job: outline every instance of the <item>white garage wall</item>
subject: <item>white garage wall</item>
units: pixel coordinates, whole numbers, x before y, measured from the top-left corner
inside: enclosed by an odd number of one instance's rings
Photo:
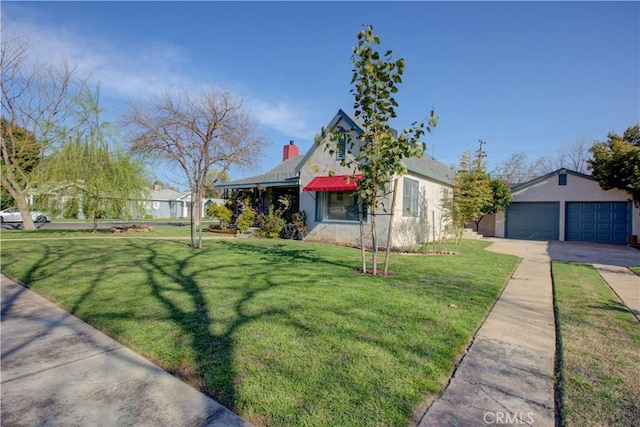
[[[564,241],[565,233],[565,216],[566,202],[610,202],[631,201],[631,196],[623,190],[614,189],[605,191],[600,186],[597,181],[587,176],[570,171],[561,170],[516,187],[513,193],[513,202],[560,202],[560,239]],[[640,209],[634,205],[632,215],[632,234],[640,236]],[[496,214],[496,237],[505,237],[505,222],[504,213]],[[558,185],[559,173],[567,173],[567,185]]]

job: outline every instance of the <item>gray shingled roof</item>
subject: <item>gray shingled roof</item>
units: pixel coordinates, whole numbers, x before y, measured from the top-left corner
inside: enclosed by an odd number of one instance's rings
[[[251,188],[258,186],[270,187],[271,186],[285,186],[298,185],[298,172],[305,162],[306,158],[310,156],[317,147],[315,144],[304,156],[301,155],[293,157],[281,163],[273,169],[264,174],[248,178],[240,179],[227,183],[215,185],[215,189],[228,189]],[[453,185],[454,172],[448,166],[425,154],[420,158],[408,158],[404,159],[404,163],[409,171],[435,180],[447,184]],[[340,109],[329,125],[329,127],[335,126],[340,117],[341,117],[354,126],[355,130],[361,129],[359,121],[354,117]]]
[[[403,161],[408,170],[408,171],[428,177],[440,182],[452,185],[455,173],[452,169],[428,155],[424,154],[421,158],[405,158]]]
[[[270,187],[275,186],[291,186],[298,185],[298,176],[295,169],[303,158],[301,154],[284,161],[271,170],[261,175],[237,180],[227,183],[219,184],[214,187],[218,189],[252,188],[258,186]]]

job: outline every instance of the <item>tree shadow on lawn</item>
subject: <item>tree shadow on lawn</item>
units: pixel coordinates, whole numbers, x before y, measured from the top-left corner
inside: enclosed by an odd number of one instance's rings
[[[267,317],[276,316],[286,320],[287,324],[301,331],[310,332],[307,327],[293,318],[288,310],[272,307],[254,314],[248,313],[246,306],[262,293],[279,286],[263,274],[249,271],[244,273],[245,281],[253,286],[242,286],[235,284],[214,288],[221,291],[231,291],[237,294],[233,306],[233,320],[227,322],[222,331],[218,333],[212,332],[219,329],[223,320],[217,320],[206,291],[207,285],[199,276],[210,271],[211,267],[207,266],[194,270],[193,265],[199,265],[203,261],[193,262],[198,258],[211,257],[211,250],[195,250],[183,259],[170,258],[154,249],[153,245],[137,245],[132,242],[132,246],[139,252],[146,252],[146,261],[137,266],[146,272],[146,284],[150,287],[152,295],[165,309],[171,322],[180,328],[183,343],[190,342],[192,351],[195,357],[195,366],[186,365],[165,367],[168,371],[186,381],[234,411],[238,412],[236,385],[241,379],[234,366],[235,335],[243,326]],[[173,291],[165,283],[177,284],[190,300],[190,304],[176,303],[167,291]],[[225,267],[216,265],[216,270]],[[277,259],[278,255],[270,254]]]
[[[220,243],[228,246],[238,253],[241,253],[253,257],[257,256],[259,260],[267,263],[280,262],[287,264],[296,264],[302,262],[317,264],[329,265],[347,268],[353,270],[357,268],[356,264],[331,260],[319,254],[312,247],[298,248],[293,248],[289,245],[278,243],[266,247],[248,242],[241,243],[225,241]],[[310,245],[309,243],[293,241],[293,245]]]
[[[61,251],[49,244],[43,243],[41,246],[42,250],[42,254],[37,261],[32,264],[20,277],[14,278],[24,286],[29,289],[31,284],[41,281],[45,281],[49,278],[55,276],[59,271],[72,269],[76,266],[82,265],[94,257],[90,255],[79,258],[72,252]],[[82,294],[71,306],[68,310],[71,314],[75,314],[77,310],[98,286],[104,276],[102,274],[97,278],[93,279],[89,289]],[[2,301],[2,313],[5,314],[10,310],[12,301]],[[69,263],[67,258],[74,259]],[[100,271],[104,274],[104,269]]]
[[[633,314],[629,308],[625,305],[617,301],[609,300],[605,302],[601,302],[597,304],[590,304],[586,306],[593,309],[612,311]]]
[[[238,390],[243,378],[237,352],[240,337],[246,338],[240,330],[254,322],[273,323],[292,328],[304,337],[320,339],[327,334],[321,323],[315,324],[307,319],[304,312],[305,305],[297,300],[296,287],[314,285],[307,274],[283,282],[288,272],[277,267],[304,263],[344,268],[353,272],[359,261],[359,254],[355,254],[353,264],[348,259],[328,256],[308,246],[298,248],[282,244],[265,245],[248,242],[220,241],[203,250],[185,250],[183,242],[162,241],[154,242],[131,239],[120,250],[118,266],[110,265],[108,258],[103,258],[104,267],[90,276],[91,282],[84,292],[69,304],[71,312],[81,312],[85,303],[97,303],[91,298],[102,298],[96,294],[107,276],[112,280],[115,274],[122,274],[123,280],[128,276],[127,268],[141,276],[134,281],[141,287],[141,295],[148,293],[163,309],[149,312],[135,306],[123,306],[132,300],[108,307],[109,295],[102,300],[106,305],[93,315],[93,320],[100,323],[111,317],[124,321],[115,325],[126,329],[126,321],[140,321],[154,327],[153,318],[170,322],[178,331],[168,351],[179,350],[177,346],[188,346],[188,357],[184,360],[172,359],[172,354],[162,354],[162,350],[142,349],[168,371],[181,378],[236,412],[241,412]],[[398,361],[422,359],[426,350],[376,337],[373,324],[357,330],[346,328],[342,333],[344,339],[365,342],[393,355]],[[25,280],[42,280],[36,277],[45,267],[70,268],[76,263],[96,263],[96,255],[84,257],[79,261],[64,262],[66,250],[58,251],[45,245],[45,252],[26,274]],[[340,307],[325,307],[316,316],[333,311],[347,323],[349,319]],[[283,301],[279,292],[284,287],[286,292],[293,291],[295,296]],[[406,401],[401,411],[411,417],[411,404]],[[224,275],[213,272],[232,268],[236,270]],[[227,305],[215,303],[218,298],[227,298]],[[232,265],[226,265],[226,251],[230,251],[229,263],[236,262]],[[70,247],[69,254],[77,253],[78,248]],[[350,303],[355,307],[362,303],[354,300]],[[220,283],[219,280],[236,281],[235,283]],[[317,269],[309,268],[309,274],[313,275]],[[139,298],[135,293],[127,298]],[[338,349],[336,357],[340,356],[342,349]],[[120,332],[112,329],[112,336]],[[312,298],[322,298],[317,293]],[[266,425],[273,420],[266,418]],[[286,337],[275,337],[286,341]],[[286,352],[289,345],[284,342]]]

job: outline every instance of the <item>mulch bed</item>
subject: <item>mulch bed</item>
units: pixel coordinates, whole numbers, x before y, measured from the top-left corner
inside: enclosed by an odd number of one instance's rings
[[[135,232],[150,232],[154,231],[154,228],[152,227],[141,225],[133,225],[131,226],[115,226],[110,228],[110,232],[112,233]]]

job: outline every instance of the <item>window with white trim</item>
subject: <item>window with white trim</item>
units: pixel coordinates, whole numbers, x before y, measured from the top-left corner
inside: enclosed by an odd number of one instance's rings
[[[359,221],[357,197],[352,191],[343,191],[341,192],[317,192],[316,205],[316,221],[320,222],[325,221]]]
[[[403,217],[417,217],[419,214],[419,182],[405,177],[403,181]]]

